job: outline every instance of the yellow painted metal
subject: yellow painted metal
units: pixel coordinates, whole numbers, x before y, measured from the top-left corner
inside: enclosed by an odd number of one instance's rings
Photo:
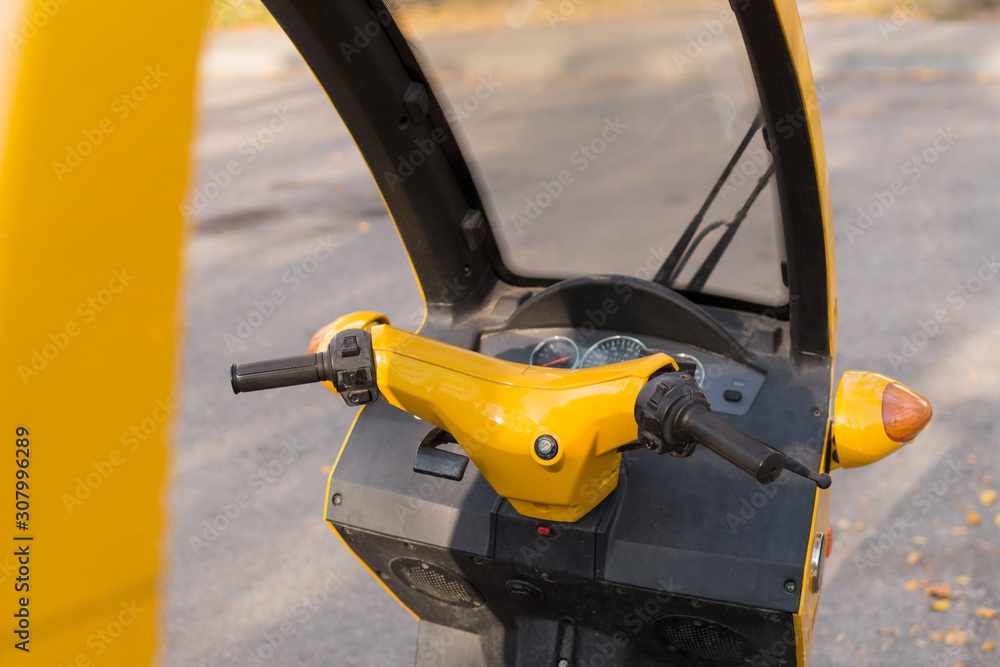
[[[0,537],[0,612],[5,620],[0,665],[145,665],[155,662],[161,604],[158,594],[166,520],[163,509],[169,423],[176,414],[175,362],[182,221],[180,209],[187,183],[196,61],[207,3],[197,0],[163,3],[126,0],[38,0],[24,4],[24,14],[4,37],[5,63],[16,62],[5,104],[0,195],[0,348],[5,376],[0,393],[0,433],[8,454],[0,459],[0,486],[9,523]],[[20,425],[30,432],[28,529],[15,530],[15,429]],[[23,598],[27,601],[30,635],[27,653],[17,649],[11,629]],[[15,592],[15,544],[29,548],[29,589]],[[34,539],[13,542],[11,534]]]
[[[827,278],[830,354],[835,357],[837,334],[837,301],[834,232],[828,173],[820,117],[819,103],[800,19],[795,0],[773,0],[793,62],[805,108],[806,121],[812,145],[823,219],[828,274]]]
[[[839,467],[850,468],[864,466],[888,456],[906,444],[894,441],[887,436],[883,422],[882,407],[882,397],[886,387],[895,380],[876,373],[853,371],[846,371],[842,378],[836,394],[834,422],[834,438]]]
[[[814,633],[822,589],[815,593],[811,590],[809,578],[809,566],[814,539],[810,538],[808,547],[805,554],[798,612],[793,618],[796,652],[796,664],[800,667],[808,667],[813,642],[815,638]],[[817,489],[814,504],[814,509],[810,536],[825,534],[829,525],[830,489]]]
[[[379,390],[388,402],[451,433],[497,493],[507,499],[519,513],[533,518],[570,522],[578,520],[608,495],[617,485],[620,458],[619,447],[635,439],[637,430],[633,414],[636,395],[652,373],[666,366],[677,368],[671,357],[661,353],[627,362],[596,368],[575,370],[551,369],[500,360],[399,330],[387,325],[374,325],[371,330]],[[558,441],[558,453],[552,460],[542,460],[534,451],[534,441],[541,435],[551,435]]]

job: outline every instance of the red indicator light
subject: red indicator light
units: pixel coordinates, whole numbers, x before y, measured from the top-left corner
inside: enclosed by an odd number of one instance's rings
[[[545,526],[538,526],[537,529],[538,534],[542,535],[543,536],[548,536],[551,532],[549,527]]]

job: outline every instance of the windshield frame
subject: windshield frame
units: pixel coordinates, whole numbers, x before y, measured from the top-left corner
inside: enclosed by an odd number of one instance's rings
[[[481,197],[455,134],[415,55],[384,4],[377,0],[347,0],[333,4],[319,0],[264,0],[267,7],[298,48],[351,133],[371,171],[411,261],[423,298],[429,305],[454,306],[498,280],[516,287],[546,287],[560,280],[517,275],[505,265]],[[698,292],[679,291],[695,303],[739,310],[790,321],[790,336],[793,352],[829,356],[834,348],[835,302],[832,241],[826,175],[816,101],[797,12],[792,0],[734,0],[732,4],[748,53],[771,150],[787,267],[788,305],[776,307]]]

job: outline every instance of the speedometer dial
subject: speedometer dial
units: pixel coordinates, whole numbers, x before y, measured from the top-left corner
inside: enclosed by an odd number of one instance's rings
[[[529,362],[532,365],[553,368],[573,369],[579,360],[579,348],[571,339],[560,336],[555,336],[542,341],[536,346],[530,355]]]
[[[582,368],[601,366],[630,360],[638,358],[646,346],[638,339],[626,336],[614,336],[602,340],[595,344],[587,351],[582,360],[580,366]]]

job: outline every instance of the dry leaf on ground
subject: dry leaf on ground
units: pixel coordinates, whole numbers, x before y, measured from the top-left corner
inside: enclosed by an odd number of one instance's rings
[[[939,598],[950,598],[952,595],[952,588],[949,582],[926,587],[924,591],[926,595]]]

